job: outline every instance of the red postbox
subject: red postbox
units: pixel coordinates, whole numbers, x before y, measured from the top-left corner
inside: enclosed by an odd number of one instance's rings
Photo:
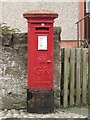
[[[54,13],[50,11],[46,11],[42,10],[43,11],[32,11],[28,13],[23,14],[24,18],[26,18],[28,23],[28,91],[30,95],[27,96],[33,96],[33,93],[36,97],[38,93],[40,97],[41,96],[45,97],[44,98],[48,96],[48,92],[46,91],[53,91],[53,72],[54,54],[54,46],[53,31],[53,27],[54,19],[58,17],[58,14]],[[31,108],[30,107],[32,106],[31,104],[33,99],[38,99],[33,97],[32,98],[30,97],[31,99],[29,100],[28,98],[28,105],[29,107],[31,109],[27,111],[33,112],[37,112],[38,110],[36,110],[35,106],[34,107],[35,110],[34,110]],[[43,112],[43,114],[45,110],[45,114],[46,113],[46,109],[41,111]],[[38,107],[39,111],[41,107],[42,110],[42,107],[38,106]],[[37,104],[40,104],[38,103],[34,103],[34,105]],[[52,111],[53,110],[48,110],[48,112]],[[44,91],[44,94],[41,92]],[[51,99],[53,94],[51,95]],[[43,102],[45,102],[44,100]],[[39,92],[36,92],[37,91]],[[49,93],[50,95],[50,92]],[[49,107],[50,109],[50,106]]]

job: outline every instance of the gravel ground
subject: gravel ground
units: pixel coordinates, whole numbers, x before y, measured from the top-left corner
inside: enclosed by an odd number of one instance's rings
[[[0,120],[3,118],[87,118],[88,116],[81,115],[73,113],[69,113],[61,111],[56,112],[49,114],[37,114],[33,113],[35,114],[27,113],[26,110],[16,110],[12,109],[10,110],[4,109],[6,110],[0,111]]]

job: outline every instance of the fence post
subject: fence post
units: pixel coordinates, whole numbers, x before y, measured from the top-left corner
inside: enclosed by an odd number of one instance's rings
[[[66,107],[68,106],[68,69],[69,65],[68,67],[69,63],[69,60],[70,50],[71,49],[67,48],[65,49],[64,50],[64,97],[63,106]]]
[[[78,48],[76,50],[76,105],[80,105],[81,101],[80,102],[81,89],[81,84],[80,77],[80,73],[81,59],[81,50],[82,49]]]
[[[89,111],[90,109],[90,47],[88,50],[88,57],[89,55],[88,60],[88,101]]]
[[[70,57],[70,106],[73,106],[74,104],[74,89],[75,75],[75,49],[73,49],[75,48],[71,49],[70,54],[71,52]]]
[[[62,61],[62,57],[61,59],[62,55],[61,57],[62,50],[60,48],[60,60],[59,71],[59,75],[60,73],[59,78],[59,82],[60,88],[59,86],[60,94],[59,93],[60,100],[60,106],[61,104],[61,69]]]
[[[84,106],[87,102],[87,62],[88,58],[87,53],[87,48],[83,48],[82,51],[82,103]]]

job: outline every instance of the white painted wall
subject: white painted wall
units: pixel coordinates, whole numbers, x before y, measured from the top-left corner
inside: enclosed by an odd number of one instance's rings
[[[26,21],[23,17],[23,13],[34,10],[39,10],[43,9],[46,10],[50,10],[58,13],[59,15],[60,16],[56,19],[55,20],[54,26],[61,26],[62,30],[61,38],[64,40],[76,40],[77,38],[77,25],[76,27],[75,22],[77,22],[79,17],[78,14],[79,16],[78,10],[79,6],[78,8],[78,2],[2,2],[2,15],[0,16],[0,20],[2,16],[2,22],[4,22],[11,26],[13,28],[17,28],[21,30],[21,32],[26,32],[27,30],[27,25]]]
[[[0,24],[2,21],[2,2],[0,2]]]

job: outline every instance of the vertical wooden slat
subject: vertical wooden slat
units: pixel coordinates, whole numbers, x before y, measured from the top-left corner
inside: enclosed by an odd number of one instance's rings
[[[76,105],[80,105],[81,101],[80,100],[81,88],[80,75],[80,71],[81,57],[81,50],[82,49],[78,48],[76,50]]]
[[[62,57],[61,59],[62,55],[62,49],[60,49],[60,60],[59,73],[60,73],[59,78],[59,84],[60,88],[59,86],[60,92],[60,96],[59,94],[60,100],[60,106],[61,104],[61,73],[62,61]]]
[[[75,49],[73,49],[75,48],[71,49],[70,54],[71,52],[70,57],[70,106],[73,106],[74,104],[74,88],[75,74]]]
[[[60,89],[60,104],[63,105],[63,99],[64,87],[64,49],[62,47],[61,52],[61,79],[60,86],[61,84]]]
[[[59,90],[61,91],[61,48],[60,50],[60,59],[59,72]],[[61,97],[60,96],[61,96],[61,92],[58,92],[60,93],[59,96],[60,98],[59,97],[60,103],[61,106]]]
[[[90,47],[88,50],[88,100],[89,110],[90,112]]]
[[[63,106],[66,107],[68,106],[68,71],[69,63],[69,59],[70,49],[66,48],[65,50],[64,48],[64,97]]]
[[[83,105],[87,103],[87,58],[88,60],[87,52],[87,48],[83,48],[82,51],[82,103]]]

